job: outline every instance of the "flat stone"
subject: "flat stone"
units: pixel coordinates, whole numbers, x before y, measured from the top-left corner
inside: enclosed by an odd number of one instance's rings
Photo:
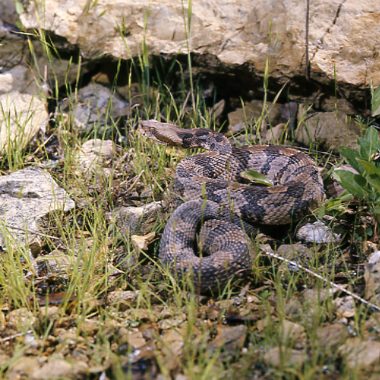
[[[22,94],[18,92],[11,92],[6,94],[0,95],[0,154],[10,150],[10,153],[15,150],[20,150],[26,147],[32,138],[41,130],[45,129],[49,119],[45,103],[35,96],[27,94]]]
[[[28,168],[14,172],[5,176],[0,176],[0,246],[5,247],[9,244],[15,243],[20,244],[39,244],[39,235],[38,220],[42,217],[55,210],[66,211],[71,209],[75,206],[74,202],[63,189],[58,186],[48,172],[37,168]]]
[[[357,140],[360,135],[360,130],[353,120],[343,113],[343,112],[338,111],[333,112],[318,112],[309,117],[304,115],[299,115],[298,120],[305,120],[301,122],[296,130],[295,139],[300,143],[307,146],[311,144],[318,143],[329,149],[336,151],[344,146],[353,148],[357,148]]]
[[[116,153],[116,146],[113,141],[110,140],[92,139],[85,142],[82,146],[77,158],[78,164],[78,168],[84,175],[101,173],[108,177],[111,173],[111,169],[112,161]]]
[[[267,104],[268,112],[265,112],[264,106],[264,102],[259,100],[253,100],[253,101],[245,103],[243,107],[240,107],[233,111],[228,114],[229,127],[228,128],[228,133],[231,134],[237,133],[242,131],[250,125],[254,125],[261,117],[270,124],[273,125],[281,121],[281,104]]]
[[[361,338],[353,338],[347,340],[345,344],[339,347],[339,353],[345,357],[347,366],[352,369],[364,369],[370,371],[371,367],[376,364],[379,364],[380,358],[380,342],[376,341],[365,340],[361,340]]]
[[[301,240],[308,243],[326,244],[331,243],[338,243],[341,239],[340,235],[335,233],[327,226],[322,222],[318,221],[314,223],[308,223],[303,226],[298,230],[296,235],[297,239]]]
[[[323,344],[326,349],[331,350],[335,349],[346,340],[349,336],[349,334],[346,326],[336,323],[328,324],[324,326],[319,327],[316,332],[318,340]]]
[[[264,355],[264,360],[266,363],[275,367],[283,366],[290,367],[301,367],[307,359],[307,353],[303,350],[297,350],[288,348],[286,349],[281,349],[281,350],[277,347],[273,347],[267,351]]]
[[[7,372],[7,379],[15,379],[30,378],[31,373],[39,368],[40,362],[39,358],[35,357],[26,356],[22,356],[12,362]]]
[[[108,215],[110,219],[114,219],[123,234],[134,235],[142,235],[147,234],[151,232],[151,224],[154,223],[162,210],[163,206],[162,202],[152,202],[143,206],[137,207],[120,207],[115,209]]]
[[[307,261],[311,260],[314,255],[315,257],[315,253],[310,249],[304,245],[300,243],[297,243],[293,244],[283,244],[279,246],[276,253],[281,256],[289,260],[294,260],[299,261],[300,259],[303,261]]]
[[[305,330],[303,326],[297,323],[287,320],[283,320],[281,323],[280,330],[282,334],[282,338],[284,343],[293,342],[298,346],[295,348],[303,348],[306,344],[306,334]]]
[[[217,334],[213,341],[210,343],[209,347],[213,349],[222,348],[229,351],[236,350],[240,350],[243,348],[247,333],[247,326],[243,325],[232,326],[228,326],[220,325],[217,330]]]
[[[88,368],[87,364],[82,361],[75,361],[74,363],[70,363],[64,359],[56,358],[50,358],[47,363],[42,366],[41,368],[37,368],[32,372],[31,377],[32,380],[55,379],[74,379],[83,378],[86,373],[88,373]]]
[[[123,290],[117,290],[110,292],[107,296],[107,300],[108,304],[113,305],[125,304],[129,304],[136,300],[139,294],[139,291]]]
[[[137,329],[133,329],[129,330],[125,328],[121,327],[123,328],[119,329],[118,333],[120,340],[129,344],[133,350],[141,349],[146,343],[146,341],[141,332]]]
[[[287,129],[287,124],[283,123],[281,123],[267,130],[263,139],[263,143],[274,144],[280,144],[283,137]]]
[[[8,314],[7,319],[7,326],[11,328],[13,328],[17,330],[22,329],[32,329],[33,325],[37,320],[33,313],[25,308],[20,308],[13,310]]]
[[[78,266],[78,260],[72,256],[62,252],[56,250],[46,255],[39,255],[35,260],[37,270],[39,274],[43,273],[43,275],[48,276],[50,275],[59,277],[61,279],[67,279],[70,273],[77,264]]]

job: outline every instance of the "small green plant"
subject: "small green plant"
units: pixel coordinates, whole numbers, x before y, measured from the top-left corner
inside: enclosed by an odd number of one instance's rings
[[[348,192],[368,205],[376,220],[376,224],[380,222],[380,162],[379,158],[380,150],[380,141],[378,131],[373,127],[369,127],[366,131],[363,137],[358,139],[359,148],[356,150],[348,148],[342,148],[341,153],[345,160],[357,172],[346,170],[336,170],[335,173],[340,183]]]

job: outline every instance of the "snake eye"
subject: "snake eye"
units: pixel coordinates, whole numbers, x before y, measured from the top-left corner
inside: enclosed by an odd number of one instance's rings
[[[215,143],[211,143],[210,145],[210,149],[213,150],[215,149]]]

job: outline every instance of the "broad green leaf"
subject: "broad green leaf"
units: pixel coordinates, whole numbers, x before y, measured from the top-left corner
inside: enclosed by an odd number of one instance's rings
[[[343,188],[353,195],[359,198],[364,198],[368,196],[368,192],[366,188],[367,184],[365,180],[362,176],[353,173],[349,171],[340,170],[333,171],[336,175]]]
[[[366,177],[367,181],[373,188],[376,192],[380,193],[380,176],[376,175],[370,175]]]
[[[361,168],[357,161],[358,156],[359,158],[358,152],[352,149],[348,148],[341,148],[340,151],[341,154],[345,159],[349,165],[350,165],[359,172],[361,171]]]
[[[378,87],[373,91],[372,96],[371,112],[373,117],[376,116],[380,115],[380,87]]]
[[[248,169],[240,173],[240,176],[245,179],[246,179],[255,184],[261,185],[268,186],[268,187],[273,186],[273,182],[266,177],[266,176],[259,172],[255,170],[251,169]]]
[[[357,161],[364,169],[366,174],[371,175],[375,175],[379,176],[379,181],[380,179],[380,167],[377,166],[372,162],[360,159],[357,159]]]
[[[359,152],[360,150],[360,156],[366,160],[370,160],[374,157],[372,156],[377,153],[380,149],[380,142],[378,133],[377,129],[373,127],[369,127],[366,131],[363,137],[359,138],[358,142],[359,142],[360,147]]]

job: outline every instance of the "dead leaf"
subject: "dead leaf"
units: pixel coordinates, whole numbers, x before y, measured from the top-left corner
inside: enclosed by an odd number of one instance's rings
[[[147,250],[150,243],[152,243],[155,238],[156,235],[154,231],[142,236],[138,235],[132,235],[131,238],[132,244],[133,246],[137,251],[142,250]]]

